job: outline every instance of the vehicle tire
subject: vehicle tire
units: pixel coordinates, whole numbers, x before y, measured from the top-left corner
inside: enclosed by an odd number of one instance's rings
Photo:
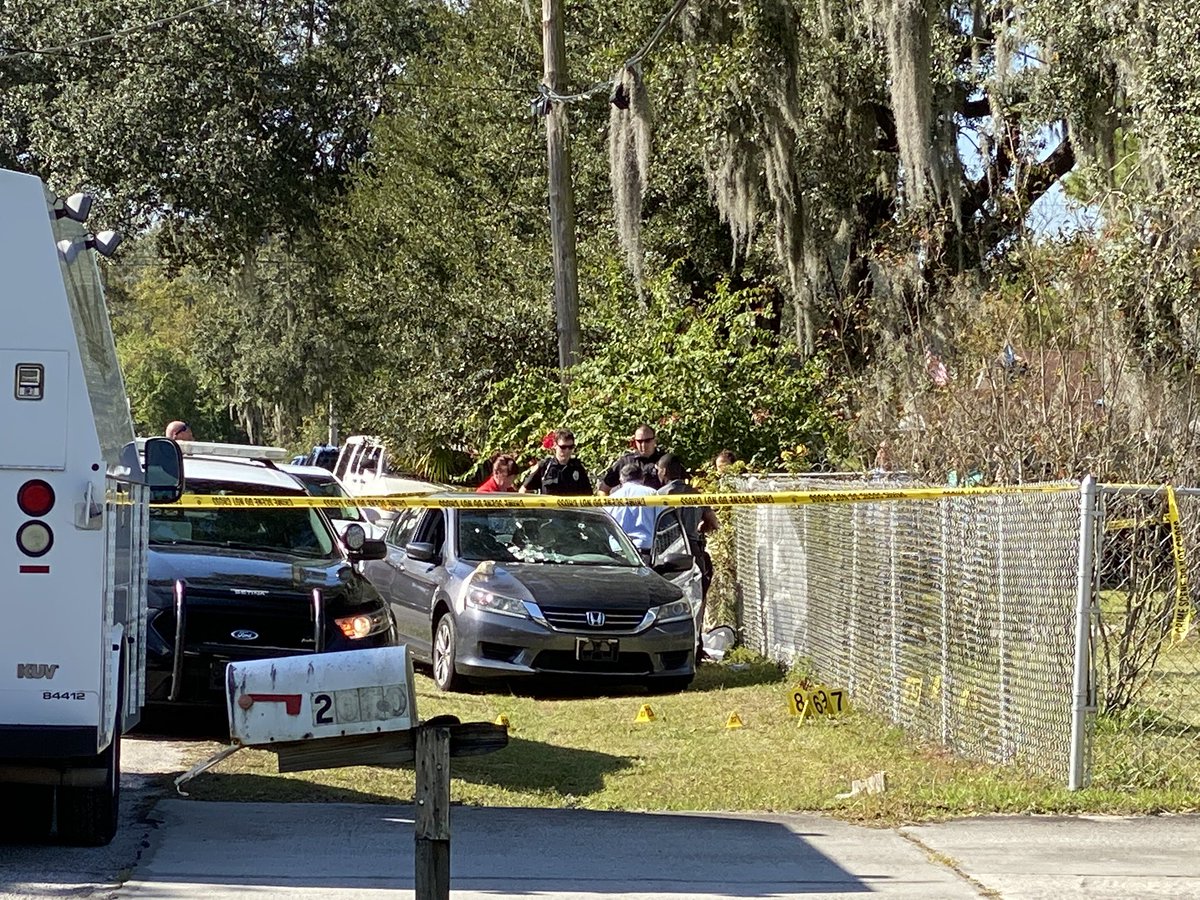
[[[654,694],[665,694],[682,692],[692,683],[694,676],[690,674],[679,676],[668,676],[649,679],[646,683],[647,688]]]
[[[109,746],[92,760],[92,764],[105,770],[104,784],[97,787],[78,787],[58,786],[57,791],[57,830],[60,843],[79,846],[100,846],[109,844],[117,831],[119,818],[121,729],[123,718],[124,671],[118,679],[117,701],[113,725],[113,737]],[[119,665],[124,664],[123,656]]]
[[[0,809],[7,811],[0,819],[0,842],[40,843],[45,841],[50,834],[54,809],[54,787],[48,785],[10,784],[0,786]]]
[[[57,787],[58,836],[62,843],[80,846],[99,846],[109,844],[116,833],[118,822],[120,783],[120,736],[115,734],[112,743],[96,760],[97,764],[105,769],[105,781],[101,787]]]
[[[432,651],[432,665],[434,682],[439,689],[446,692],[460,690],[464,687],[465,679],[457,673],[455,666],[457,639],[457,631],[452,615],[445,612],[435,624]]]

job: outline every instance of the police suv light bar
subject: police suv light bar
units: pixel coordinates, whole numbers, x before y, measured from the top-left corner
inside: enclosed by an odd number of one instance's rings
[[[279,461],[289,460],[292,455],[285,448],[269,446],[200,441],[177,441],[184,457],[203,456],[240,458]],[[137,438],[138,449],[143,448],[146,438]]]

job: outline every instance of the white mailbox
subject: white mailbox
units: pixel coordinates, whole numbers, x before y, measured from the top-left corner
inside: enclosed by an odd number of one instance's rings
[[[418,723],[411,659],[405,646],[356,650],[229,663],[226,674],[228,717],[232,742],[240,746],[257,746],[314,739],[410,730]]]

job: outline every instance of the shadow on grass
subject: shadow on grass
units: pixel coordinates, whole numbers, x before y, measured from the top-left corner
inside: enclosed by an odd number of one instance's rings
[[[633,766],[631,758],[589,750],[568,748],[511,737],[507,748],[485,756],[453,758],[451,762],[451,777],[470,783],[522,792],[556,793],[565,796],[583,797],[604,790],[606,776]],[[233,800],[237,801],[383,803],[412,802],[410,781],[398,779],[387,769],[364,767],[355,787],[309,782],[304,776],[283,778],[270,774],[207,772],[187,785],[188,794],[197,800]],[[387,788],[404,784],[404,797]],[[378,784],[381,789],[371,790],[372,784]],[[402,768],[412,771],[411,765]]]
[[[471,693],[480,694],[493,694],[502,693],[533,699],[593,698],[661,695],[664,691],[636,682],[619,682],[603,678],[555,675],[498,680],[494,683],[482,682],[475,684]],[[694,680],[685,690],[690,693],[764,684],[783,683],[787,675],[780,667],[767,660],[743,663],[704,663],[697,669]]]
[[[702,663],[698,669],[690,691],[705,691],[765,684],[783,684],[786,680],[786,672],[773,662],[762,660],[738,663]]]

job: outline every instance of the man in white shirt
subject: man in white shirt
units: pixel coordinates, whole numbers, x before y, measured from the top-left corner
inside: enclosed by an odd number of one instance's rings
[[[608,513],[625,533],[630,537],[647,563],[652,555],[655,526],[660,508],[656,506],[623,506],[605,508]],[[656,489],[642,483],[642,468],[637,463],[629,462],[620,469],[620,485],[609,493],[610,498],[651,496],[657,493]]]

